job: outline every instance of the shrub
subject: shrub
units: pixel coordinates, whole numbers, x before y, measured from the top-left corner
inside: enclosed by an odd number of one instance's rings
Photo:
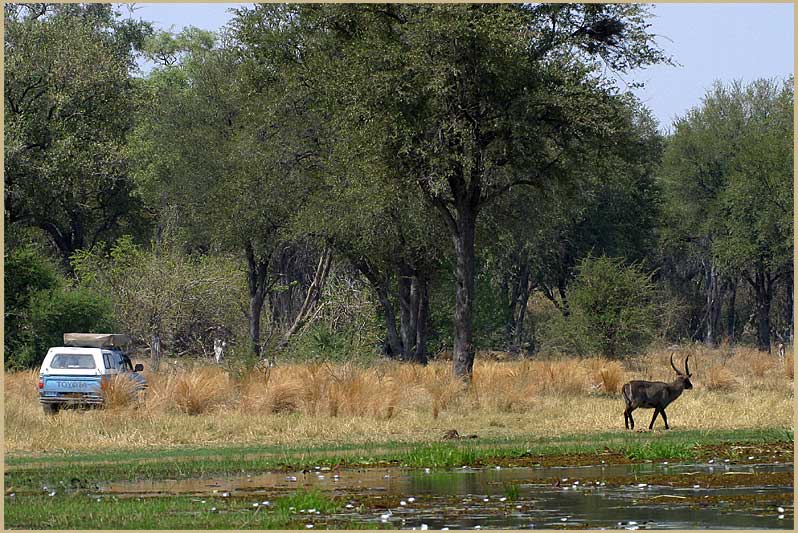
[[[5,365],[7,369],[24,368],[33,364],[35,350],[29,344],[31,340],[30,319],[30,303],[34,295],[41,291],[51,291],[62,285],[63,281],[55,266],[31,247],[24,247],[13,251],[5,258],[4,271],[4,335]]]
[[[40,365],[44,358],[49,347],[63,345],[63,333],[72,332],[103,333],[113,332],[116,326],[113,307],[108,299],[88,289],[71,290],[59,288],[53,291],[39,291],[31,298],[30,313],[31,341],[20,357],[24,366],[33,367]]]
[[[130,236],[124,236],[116,241],[107,254],[97,251],[81,251],[72,256],[72,263],[83,287],[90,288],[111,296],[123,330],[139,341],[148,342],[157,334],[165,351],[201,351],[204,345],[210,351],[214,336],[221,331],[232,331],[237,318],[239,305],[245,302],[243,278],[235,263],[227,258],[192,255],[185,254],[177,242],[167,239],[156,248],[146,249],[135,244]]]
[[[654,288],[650,274],[645,273],[639,265],[624,266],[621,260],[605,257],[596,258],[588,257],[578,265],[576,278],[569,291],[570,316],[552,320],[545,334],[544,344],[551,348],[577,354],[598,353],[608,356],[620,356],[630,354],[646,345],[653,338],[655,313]]]

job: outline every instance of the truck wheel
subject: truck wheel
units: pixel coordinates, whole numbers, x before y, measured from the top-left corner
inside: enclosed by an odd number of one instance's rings
[[[56,404],[42,404],[43,410],[46,415],[54,415],[58,413],[59,409],[60,406]]]

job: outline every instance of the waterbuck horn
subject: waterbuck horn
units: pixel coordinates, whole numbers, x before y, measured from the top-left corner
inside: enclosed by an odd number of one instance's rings
[[[673,359],[675,352],[672,352],[670,360],[671,365],[674,370],[678,375],[682,375],[682,372],[678,369],[675,366]]]
[[[685,372],[688,377],[692,376],[691,375],[691,373],[689,371],[688,361],[690,355],[688,354],[685,360]]]

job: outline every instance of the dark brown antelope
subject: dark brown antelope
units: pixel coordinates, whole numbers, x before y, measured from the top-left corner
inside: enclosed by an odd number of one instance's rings
[[[643,381],[631,381],[622,386],[622,392],[626,405],[624,415],[626,429],[634,429],[634,422],[631,412],[637,408],[651,408],[656,409],[648,429],[652,429],[658,414],[661,414],[666,429],[670,429],[665,412],[665,408],[682,394],[685,389],[693,389],[692,384],[689,379],[691,375],[688,364],[689,354],[685,360],[685,372],[683,373],[676,368],[673,361],[674,352],[672,353],[670,361],[673,368],[677,374],[677,378],[671,383]]]

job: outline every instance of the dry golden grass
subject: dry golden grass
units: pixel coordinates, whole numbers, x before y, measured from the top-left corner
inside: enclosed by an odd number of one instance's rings
[[[397,377],[400,383],[419,384],[429,398],[432,416],[436,420],[442,411],[446,410],[456,400],[461,397],[465,387],[463,383],[453,377],[446,364],[436,363],[421,369],[417,367],[402,365],[406,368],[400,368]],[[416,402],[418,406],[418,397]]]
[[[711,391],[729,391],[735,388],[737,384],[737,381],[734,375],[729,369],[724,366],[718,365],[714,365],[706,369],[702,378],[702,384],[705,389]]]
[[[784,361],[784,368],[785,374],[790,380],[794,380],[794,359],[793,354],[791,351],[786,354]]]
[[[130,406],[137,402],[137,383],[125,376],[120,375],[111,377],[102,385],[102,393],[104,404],[108,409],[118,409]]]
[[[588,371],[593,389],[600,390],[606,394],[616,395],[620,393],[620,389],[623,383],[627,381],[625,378],[626,371],[621,363],[617,361],[611,361],[601,357],[590,358],[585,360],[585,365]]]
[[[775,366],[775,362],[773,357],[764,353],[755,352],[746,356],[745,360],[748,365],[753,376],[759,378],[763,378],[767,372]]]
[[[477,365],[474,370],[473,383],[470,389],[470,399],[474,408],[505,412],[521,412],[531,407],[538,392],[538,384],[530,378],[528,367],[521,367],[520,371],[516,371],[505,363],[486,362]],[[451,386],[452,396],[456,395],[462,386],[455,381]]]
[[[149,374],[147,379],[149,384],[147,395],[146,406],[148,410],[155,413],[162,412],[180,412],[191,415],[208,412],[218,407],[230,399],[235,391],[233,382],[227,373],[221,368],[209,366],[187,370],[166,370],[158,374]]]
[[[577,359],[563,359],[559,360],[538,363],[537,375],[543,392],[552,395],[581,395],[589,390],[590,386],[586,370],[582,362]]]
[[[425,367],[388,361],[366,368],[348,364],[287,364],[237,379],[213,365],[178,369],[164,366],[159,374],[148,374],[149,388],[142,406],[118,404],[114,410],[67,410],[55,416],[45,416],[36,398],[37,371],[5,374],[5,444],[8,451],[79,450],[157,446],[243,444],[314,444],[344,442],[367,443],[438,440],[448,428],[489,437],[536,434],[557,435],[622,429],[623,402],[617,391],[627,379],[673,380],[669,350],[661,350],[622,361],[599,358],[574,359],[476,360],[472,385],[468,386],[453,378],[449,362],[437,361]],[[675,356],[677,367],[683,368],[684,356],[689,352],[694,390],[686,391],[668,410],[669,420],[675,428],[716,429],[792,426],[792,374],[777,363],[778,358],[744,348],[731,348],[732,352],[687,346]],[[651,411],[641,410],[634,413],[639,422],[651,416]],[[763,359],[759,377],[749,361]]]

